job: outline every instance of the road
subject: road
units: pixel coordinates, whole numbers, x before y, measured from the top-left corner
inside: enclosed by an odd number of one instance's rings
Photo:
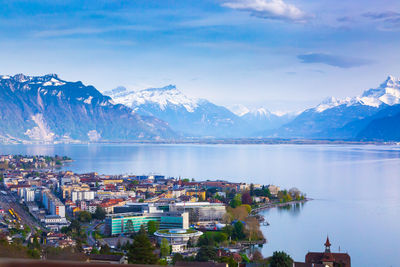
[[[96,228],[102,224],[102,222],[98,222],[98,223],[89,224],[85,224],[82,226],[87,226],[86,231],[88,245],[93,247],[96,243],[96,240],[93,238],[92,233],[93,232],[97,229]]]

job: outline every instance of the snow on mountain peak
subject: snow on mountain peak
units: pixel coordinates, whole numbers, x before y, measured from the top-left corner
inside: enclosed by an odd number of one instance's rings
[[[389,76],[378,88],[374,89],[370,89],[365,91],[359,99],[364,103],[362,104],[378,107],[383,103],[389,105],[394,105],[400,103],[400,80],[393,77],[394,76]]]
[[[329,97],[325,99],[314,109],[318,112],[322,112],[328,109],[341,105],[343,102],[339,100],[334,97]]]
[[[230,105],[229,110],[232,112],[236,115],[240,117],[250,112],[250,110],[245,106],[241,104],[236,104],[231,106]]]
[[[400,104],[400,79],[394,78],[393,76],[389,76],[378,88],[365,90],[361,96],[353,97],[352,98],[348,97],[344,99],[339,100],[333,97],[328,98],[326,99],[314,109],[318,112],[322,112],[328,109],[341,105],[345,105],[350,106],[355,104],[359,104],[378,108],[381,104],[391,105]]]
[[[55,78],[51,78],[50,80],[43,83],[43,86],[56,86],[65,85],[65,82],[63,82]]]
[[[241,104],[236,104],[229,107],[230,111],[234,113],[236,115],[240,117],[241,117],[247,114],[251,114],[252,116],[259,117],[269,117],[272,113],[267,109],[262,107],[258,108],[253,108],[251,109]]]
[[[116,103],[120,103],[129,106],[133,108],[146,104],[155,104],[159,106],[161,110],[165,110],[168,105],[182,106],[189,112],[193,112],[198,106],[199,100],[190,98],[185,95],[177,89],[175,85],[170,85],[160,88],[150,88],[138,91],[124,91],[119,93],[112,90],[115,94],[108,94],[109,91],[105,93],[111,96]]]
[[[28,82],[32,84],[41,84],[44,86],[58,86],[63,85],[66,83],[64,81],[60,80],[57,74],[49,74],[42,76],[27,76],[23,74],[17,74],[13,76],[5,75],[1,76],[1,80],[12,80],[17,82],[22,83]]]

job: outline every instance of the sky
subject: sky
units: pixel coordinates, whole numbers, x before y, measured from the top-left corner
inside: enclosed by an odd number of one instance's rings
[[[56,73],[64,80],[85,82],[104,92],[121,85],[133,90],[174,84],[186,95],[197,98],[205,98],[217,104],[228,106],[242,104],[252,107],[264,107],[272,111],[298,111],[315,105],[331,95],[338,98],[359,95],[364,90],[378,86],[389,75],[400,77],[400,0],[354,0],[350,1],[322,0],[153,0],[67,1],[51,0],[41,1],[0,1],[0,74],[7,75],[22,73],[29,75]]]

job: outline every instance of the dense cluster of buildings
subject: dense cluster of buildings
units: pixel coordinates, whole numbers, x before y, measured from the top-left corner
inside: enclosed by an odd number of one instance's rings
[[[61,167],[63,163],[71,161],[71,159],[67,157],[63,157],[55,156],[54,157],[48,156],[30,156],[24,155],[26,156],[20,155],[0,155],[0,169],[13,169],[17,170],[38,169],[51,169],[57,167]]]
[[[221,221],[226,211],[223,203],[214,198],[210,198],[206,194],[207,189],[215,189],[215,195],[225,196],[229,190],[241,191],[249,189],[249,185],[245,183],[232,183],[224,181],[204,181],[200,182],[171,178],[159,175],[133,176],[134,175],[118,176],[100,175],[96,173],[78,174],[68,171],[56,171],[48,169],[19,169],[3,168],[3,178],[2,182],[5,188],[16,193],[29,209],[32,214],[46,227],[55,230],[59,230],[70,223],[66,220],[66,214],[74,215],[79,212],[84,211],[95,213],[97,208],[102,208],[108,215],[106,221],[106,227],[108,235],[118,235],[127,231],[126,222],[132,223],[135,232],[141,224],[151,220],[159,222],[161,229],[181,228],[186,230],[191,225],[209,225]],[[18,158],[19,161],[36,162],[49,161],[48,157],[39,157]],[[3,160],[11,162],[14,158],[10,156],[2,156]],[[257,188],[262,185],[253,185]]]
[[[123,175],[113,176],[94,173],[79,174],[68,171],[59,171],[49,168],[41,168],[40,161],[49,164],[56,164],[54,159],[42,157],[15,158],[11,156],[1,156],[0,161],[0,169],[2,176],[2,185],[12,196],[18,196],[20,203],[26,206],[31,214],[36,218],[43,228],[49,230],[46,242],[54,246],[63,247],[74,244],[74,240],[65,235],[60,233],[62,228],[71,224],[67,218],[76,218],[83,212],[94,214],[99,210],[105,213],[104,228],[103,235],[111,237],[127,235],[138,231],[143,225],[147,227],[150,222],[156,222],[158,231],[154,234],[158,240],[167,239],[171,245],[173,252],[181,252],[187,250],[187,241],[196,239],[203,233],[194,229],[207,229],[214,230],[223,220],[226,213],[226,199],[231,199],[238,192],[261,189],[262,185],[241,183],[235,183],[224,181],[198,181],[154,175],[139,176],[131,175]],[[33,163],[22,168],[8,168],[14,160]],[[269,201],[266,196],[253,196],[253,201],[258,202]],[[269,189],[272,195],[277,195],[280,189],[270,184]],[[8,163],[3,166],[1,160]]]

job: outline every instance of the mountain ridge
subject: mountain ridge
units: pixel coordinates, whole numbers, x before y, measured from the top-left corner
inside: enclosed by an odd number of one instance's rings
[[[175,85],[168,85],[160,88],[150,88],[137,91],[122,90],[115,90],[115,89],[103,92],[113,98],[116,103],[120,103],[130,107],[139,114],[150,115],[157,117],[169,123],[173,129],[180,131],[188,137],[209,137],[224,138],[253,137],[256,132],[283,124],[279,124],[279,120],[288,121],[286,117],[282,119],[263,108],[254,113],[250,112],[246,112],[243,116],[239,116],[230,109],[223,106],[217,105],[203,98],[194,99],[183,94]]]
[[[366,125],[369,118],[371,118],[380,111],[400,103],[400,80],[388,75],[388,78],[376,88],[366,89],[360,96],[343,98],[345,99],[328,98],[315,107],[306,110],[301,113],[291,122],[284,125],[276,131],[264,133],[264,136],[277,136],[287,138],[303,138],[322,139],[327,138],[350,139],[357,138],[359,132],[361,132]]]
[[[3,141],[34,142],[52,142],[63,141],[67,142],[86,141],[115,140],[152,139],[170,138],[176,136],[166,123],[156,118],[136,115],[128,107],[121,105],[115,105],[110,97],[105,96],[92,86],[86,86],[81,82],[70,82],[60,79],[55,73],[41,76],[29,76],[18,74],[13,76],[7,75],[0,76],[0,101],[2,105],[0,112],[0,117],[3,123],[0,127],[0,136]]]

